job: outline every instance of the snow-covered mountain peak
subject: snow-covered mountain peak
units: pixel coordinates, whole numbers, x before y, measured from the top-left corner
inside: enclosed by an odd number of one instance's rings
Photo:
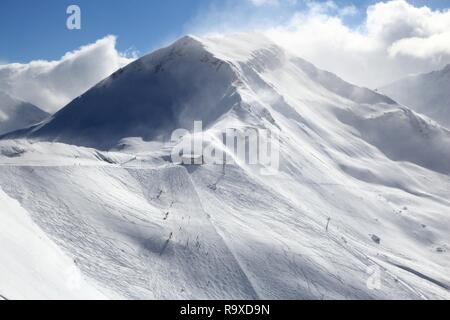
[[[141,137],[145,140],[167,139],[173,130],[180,128],[191,129],[194,120],[202,120],[205,126],[210,124],[239,104],[240,98],[236,91],[235,84],[238,79],[236,74],[229,64],[216,58],[197,40],[192,37],[184,37],[173,44],[146,56],[119,70],[55,114],[52,120],[44,126],[32,129],[25,133],[29,136],[101,148],[110,148],[123,138],[132,137]]]
[[[16,130],[25,128],[37,123],[43,120],[49,116],[46,112],[35,106],[29,103],[24,102],[14,98],[10,96],[4,92],[0,90],[0,134],[4,134],[8,132]]]
[[[333,74],[319,69],[310,63],[285,51],[263,35],[252,33],[238,33],[234,34],[201,38],[193,36],[183,37],[169,46],[149,54],[119,70],[58,112],[48,123],[21,133],[17,135],[104,149],[114,148],[123,138],[139,137],[147,141],[167,140],[175,129],[182,128],[191,129],[194,121],[202,121],[204,128],[235,126],[279,127],[278,123],[293,118],[306,126],[326,128],[335,125],[336,120],[344,113],[359,113],[359,117],[372,112],[371,108],[382,110],[396,108],[396,103],[389,98],[373,91],[350,84]]]
[[[249,87],[249,82],[255,83],[258,73],[282,67],[281,60],[285,53],[265,37],[245,34],[236,34],[231,36],[223,37],[200,38],[193,36],[186,36],[168,46],[143,57],[116,72],[58,112],[49,123],[17,134],[49,140],[54,140],[105,149],[113,147],[121,139],[129,137],[141,137],[145,140],[166,139],[174,129],[181,128],[191,129],[194,120],[201,120],[206,128],[233,111],[232,117],[251,119],[270,117],[264,107],[242,102],[249,92],[244,93],[241,89]]]

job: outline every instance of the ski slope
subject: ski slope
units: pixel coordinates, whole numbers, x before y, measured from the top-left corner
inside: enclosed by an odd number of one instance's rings
[[[354,86],[288,53],[258,34],[233,34],[210,38],[186,37],[125,67],[68,105],[46,122],[8,135],[0,143],[0,181],[5,199],[11,199],[34,224],[34,228],[49,238],[61,252],[75,261],[87,284],[112,299],[449,299],[450,203],[448,199],[450,160],[450,132],[433,121],[376,92]],[[241,132],[246,128],[270,129],[280,140],[280,166],[278,172],[268,176],[239,158],[225,166],[211,164],[183,166],[171,163],[166,141],[174,128],[189,128],[193,120],[203,120],[205,143],[215,144],[219,135],[228,127]],[[19,288],[8,288],[0,280],[0,294],[6,296]],[[379,273],[379,285],[370,286],[374,269]],[[2,204],[1,209],[9,217],[10,209]],[[93,298],[84,292],[77,292],[78,297]]]

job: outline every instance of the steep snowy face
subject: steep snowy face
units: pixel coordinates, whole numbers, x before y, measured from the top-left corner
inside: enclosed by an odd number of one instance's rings
[[[270,113],[260,99],[254,99],[255,95],[265,98],[269,95],[279,100],[279,106],[283,99],[264,79],[264,74],[276,75],[281,70],[285,70],[289,88],[303,94],[303,100],[322,99],[329,93],[360,103],[394,103],[389,99],[367,89],[357,87],[347,83],[330,73],[319,70],[304,60],[288,54],[265,37],[257,34],[238,34],[227,37],[209,38],[202,39],[190,36],[184,37],[168,47],[157,51],[142,58],[115,73],[75,100],[53,116],[51,120],[44,124],[35,126],[16,135],[104,149],[113,148],[122,138],[137,137],[147,140],[167,140],[173,130],[179,128],[191,129],[194,121],[202,121],[205,128],[224,118],[233,118],[248,124],[260,125],[263,120],[273,121]]]
[[[390,98],[373,91],[350,84],[331,73],[320,70],[308,62],[282,49],[260,34],[243,33],[216,37],[200,38],[189,36],[182,38],[171,45],[146,56],[118,71],[72,102],[44,123],[12,134],[6,137],[27,137],[50,141],[56,141],[106,150],[116,147],[128,138],[137,138],[146,141],[167,141],[174,130],[179,128],[192,129],[194,121],[203,121],[203,129],[220,130],[228,128],[252,126],[282,132],[293,126],[301,126],[321,137],[326,137],[327,143],[334,148],[336,142],[329,138],[339,131],[346,141],[351,141],[347,136],[356,132],[365,143],[380,150],[392,160],[411,162],[442,173],[450,173],[450,150],[441,146],[450,142],[450,132],[405,107],[400,106]],[[417,148],[428,151],[418,153]],[[339,146],[345,149],[349,146]]]
[[[5,134],[5,133],[25,128],[42,121],[47,118],[49,114],[35,106],[31,104],[21,101],[15,99],[11,97],[4,92],[0,91],[0,134]]]
[[[123,138],[130,137],[140,137],[146,140],[166,139],[175,128],[191,128],[194,120],[203,120],[206,126],[239,103],[233,84],[237,77],[228,65],[205,50],[200,42],[191,37],[184,37],[170,46],[146,56],[118,71],[72,102],[53,116],[52,120],[43,126],[34,127],[30,132],[32,137],[36,137],[104,149],[110,148]]]
[[[388,85],[381,88],[380,91],[395,99],[399,102],[409,107],[418,112],[426,115],[442,125],[450,129],[450,65],[447,65],[444,69],[425,74],[422,74],[405,78]]]
[[[264,37],[256,34],[236,34],[236,35],[203,39],[204,46],[217,57],[229,63],[241,80],[237,88],[242,100],[242,104],[248,107],[258,120],[252,123],[278,132],[281,136],[288,132],[296,139],[306,131],[313,133],[315,137],[300,138],[303,145],[311,144],[314,149],[318,141],[332,149],[339,148],[350,153],[359,153],[363,150],[374,147],[383,152],[385,156],[395,161],[407,161],[443,173],[450,173],[450,149],[441,147],[450,145],[450,132],[422,116],[405,107],[399,105],[391,98],[368,89],[356,86],[346,82],[333,74],[319,69],[310,63],[283,50]],[[241,120],[241,127],[249,124],[249,116]],[[417,152],[418,148],[424,152]]]

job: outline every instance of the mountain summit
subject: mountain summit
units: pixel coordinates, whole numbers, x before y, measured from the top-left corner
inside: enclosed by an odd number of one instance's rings
[[[192,129],[194,121],[203,121],[203,128],[223,127],[241,125],[274,128],[278,130],[280,121],[294,121],[313,130],[328,130],[342,126],[349,126],[359,131],[364,140],[380,149],[392,159],[410,161],[443,172],[450,172],[450,164],[446,160],[450,153],[442,149],[439,143],[449,138],[449,133],[436,128],[418,115],[387,97],[376,92],[350,84],[333,74],[319,69],[310,63],[285,51],[263,35],[252,33],[241,33],[224,36],[202,38],[186,36],[167,47],[145,56],[116,72],[70,103],[46,122],[12,134],[5,137],[25,137],[47,141],[54,141],[106,150],[117,147],[123,139],[137,137],[147,141],[168,141],[173,130],[181,128]],[[433,155],[432,159],[427,155],[416,153],[418,144]],[[427,137],[422,134],[423,130],[431,132]],[[393,136],[386,140],[386,132]],[[414,142],[406,137],[415,136]]]
[[[146,140],[164,140],[174,129],[181,128],[191,129],[194,120],[201,120],[206,127],[212,125],[221,117],[236,117],[257,120],[270,114],[254,100],[248,101],[248,91],[274,91],[261,77],[264,73],[277,72],[287,67],[292,67],[295,73],[290,86],[295,90],[303,91],[307,94],[320,94],[320,90],[327,90],[339,96],[363,103],[394,102],[389,99],[369,90],[350,85],[330,73],[321,71],[305,61],[289,55],[265,37],[257,34],[238,34],[231,37],[209,38],[203,39],[191,36],[183,37],[171,45],[148,55],[119,70],[56,113],[48,123],[30,129],[20,133],[29,137],[99,148],[108,149],[115,146],[121,139],[129,137],[140,137]]]
[[[192,37],[184,37],[168,47],[157,51],[142,58],[119,70],[73,101],[54,115],[51,121],[42,126],[36,127],[26,132],[26,136],[106,149],[115,146],[120,139],[128,137],[141,137],[145,140],[163,139],[175,129],[191,126],[194,120],[203,120],[206,126],[240,103],[236,90],[235,83],[238,78],[229,64],[214,57],[212,53],[206,50],[201,42]]]

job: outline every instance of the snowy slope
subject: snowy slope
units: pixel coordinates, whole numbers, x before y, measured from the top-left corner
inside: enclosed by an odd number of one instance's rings
[[[104,81],[70,104],[45,123],[8,136],[12,138],[28,136],[30,140],[0,140],[0,182],[5,195],[16,200],[42,230],[67,254],[74,258],[87,281],[110,291],[112,298],[149,298],[374,299],[449,299],[450,232],[448,191],[450,187],[450,133],[432,121],[373,91],[353,86],[297,57],[291,56],[262,36],[255,34],[236,34],[212,38],[185,37],[171,46],[138,60]],[[204,120],[206,141],[213,144],[224,129],[269,128],[280,140],[280,169],[275,175],[261,176],[259,167],[247,165],[242,158],[226,165],[178,166],[169,162],[168,151],[162,143],[176,127],[190,128],[193,120]],[[380,271],[380,286],[368,286],[373,269]]]
[[[35,106],[31,104],[17,100],[11,97],[5,93],[0,90],[0,134],[4,134],[8,132],[18,130],[27,127],[40,122],[47,118],[49,114]]]
[[[74,261],[64,254],[31,219],[28,212],[15,200],[10,198],[0,188],[0,217],[1,221],[0,228],[0,240],[2,251],[0,258],[0,296],[4,299],[77,299],[81,298],[100,299],[107,298],[99,290],[86,282]]]
[[[450,65],[447,65],[444,69],[425,74],[420,74],[402,79],[381,88],[380,91],[388,95],[403,104],[418,112],[426,115],[442,125],[450,129]]]

